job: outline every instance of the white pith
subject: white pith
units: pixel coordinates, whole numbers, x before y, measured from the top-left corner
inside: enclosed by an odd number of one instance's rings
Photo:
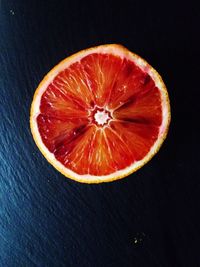
[[[95,120],[98,125],[104,125],[109,120],[109,116],[107,112],[105,110],[101,111],[97,110],[97,111],[94,116]]]
[[[117,45],[108,45],[106,46],[101,46],[82,51],[76,54],[70,58],[66,61],[62,61],[56,68],[52,69],[39,86],[40,89],[34,99],[31,109],[31,124],[32,132],[34,132],[34,138],[37,144],[42,152],[50,163],[56,168],[67,176],[81,182],[84,181],[90,183],[95,182],[108,181],[113,179],[116,177],[123,177],[130,173],[133,169],[137,169],[150,159],[152,154],[155,154],[161,142],[162,137],[164,136],[170,120],[169,116],[170,112],[169,113],[168,95],[167,95],[160,77],[151,66],[146,63],[143,59],[138,57],[127,50],[123,49]],[[161,126],[160,126],[158,138],[146,156],[142,160],[134,162],[129,166],[124,169],[116,171],[117,172],[107,175],[97,176],[88,174],[80,175],[67,168],[63,165],[55,158],[54,154],[49,151],[42,141],[37,125],[36,119],[40,112],[40,103],[41,97],[44,92],[48,86],[59,73],[59,72],[68,67],[75,62],[80,61],[84,57],[92,53],[106,53],[118,56],[122,58],[126,57],[128,59],[135,62],[141,69],[149,74],[153,79],[158,89],[160,90],[162,103],[162,116],[163,118]],[[108,114],[104,111],[97,111],[94,116],[96,121],[100,126],[107,122],[109,118]]]

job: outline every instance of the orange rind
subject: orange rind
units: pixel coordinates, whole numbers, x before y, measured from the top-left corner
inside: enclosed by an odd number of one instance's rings
[[[63,60],[50,71],[43,79],[35,91],[31,107],[30,118],[30,126],[33,137],[37,146],[49,163],[65,176],[82,183],[97,183],[114,181],[125,177],[136,171],[144,165],[157,153],[166,137],[171,119],[170,103],[166,87],[159,73],[143,59],[119,44],[107,44],[83,50]]]

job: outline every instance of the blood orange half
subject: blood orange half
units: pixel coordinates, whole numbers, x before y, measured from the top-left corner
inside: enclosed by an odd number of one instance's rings
[[[39,85],[35,93],[31,108],[30,122],[32,134],[37,145],[44,156],[54,167],[64,175],[79,182],[92,183],[106,182],[116,180],[131,174],[150,160],[160,147],[166,136],[170,120],[170,108],[167,90],[159,74],[144,60],[121,45],[109,44],[84,50],[65,59],[61,62],[48,73]]]

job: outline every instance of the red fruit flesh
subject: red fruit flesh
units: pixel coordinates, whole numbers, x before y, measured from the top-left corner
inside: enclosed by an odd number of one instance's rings
[[[162,119],[161,98],[159,91],[151,77],[132,62],[132,61],[108,54],[98,54],[94,53],[83,58],[58,74],[42,95],[40,107],[40,114],[37,118],[38,127],[42,140],[46,146],[64,166],[79,174],[106,175],[129,166],[136,161],[140,160],[147,154],[154,143],[157,139]]]

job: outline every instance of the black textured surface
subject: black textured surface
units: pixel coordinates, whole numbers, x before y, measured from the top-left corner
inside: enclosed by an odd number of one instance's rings
[[[199,133],[197,129],[199,122],[199,65],[197,61],[199,57],[199,11],[191,2],[171,5],[161,2],[159,6],[150,2],[140,4],[140,1],[123,1],[119,4],[107,1],[79,1],[0,0],[0,176],[0,267],[7,267],[58,267],[165,267],[200,267],[199,243],[200,239],[200,225],[199,212],[200,208]],[[77,183],[65,178],[50,166],[38,150],[31,136],[29,126],[29,112],[33,94],[40,80],[60,60],[77,51],[95,45],[113,42],[122,44],[143,57],[160,72],[168,88],[172,107],[172,121],[168,137],[160,151],[148,164],[135,174],[118,182],[96,185],[86,185]]]

